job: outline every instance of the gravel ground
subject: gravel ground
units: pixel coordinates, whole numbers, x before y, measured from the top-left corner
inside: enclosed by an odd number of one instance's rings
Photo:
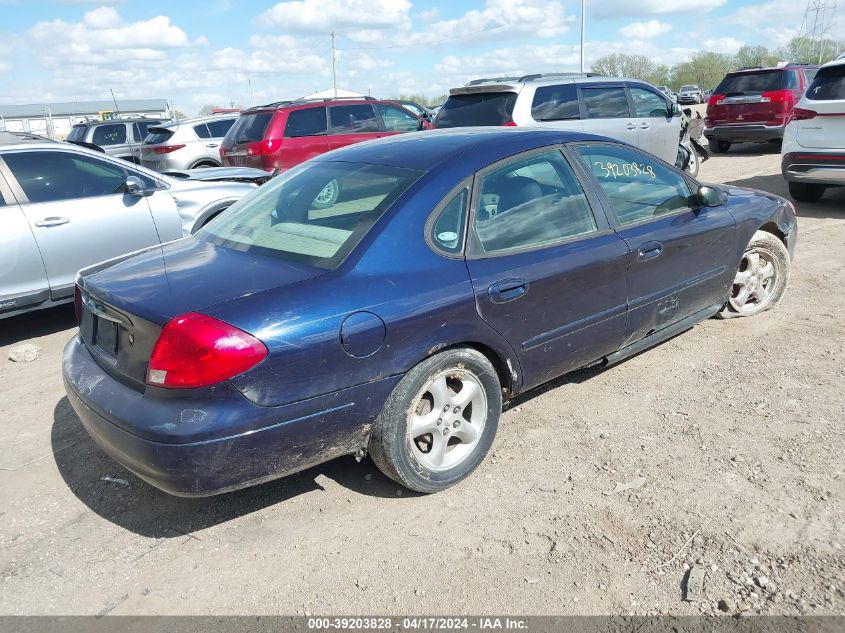
[[[379,474],[371,462],[344,458],[276,482],[214,498],[187,500],[169,497],[132,476],[100,452],[84,433],[64,394],[60,374],[61,348],[74,332],[71,307],[0,322],[0,557],[0,613],[9,614],[406,614],[508,613],[517,614],[695,614],[700,613],[845,614],[845,536],[843,532],[845,373],[845,189],[799,207],[799,239],[789,291],[778,308],[752,319],[704,322],[690,331],[611,369],[580,371],[521,398],[506,411],[491,455],[469,480],[433,497],[410,494]],[[740,146],[703,164],[701,179],[750,186],[785,195],[778,156],[765,146]],[[705,573],[701,602],[683,601],[687,570],[692,566]],[[8,362],[9,348],[26,341],[41,348],[39,359],[26,363]],[[635,486],[614,493],[620,483]]]

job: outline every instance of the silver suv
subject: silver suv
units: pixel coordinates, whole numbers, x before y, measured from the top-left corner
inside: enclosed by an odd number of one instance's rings
[[[461,87],[451,89],[449,98],[439,111],[434,123],[437,128],[472,126],[527,126],[581,131],[615,138],[640,147],[670,164],[675,164],[678,153],[681,123],[680,110],[669,98],[651,85],[637,80],[601,77],[590,74],[536,74],[519,77],[500,77],[474,80]]]
[[[221,166],[220,147],[222,140],[238,117],[237,112],[224,115],[210,116],[185,119],[151,127],[141,149],[141,165],[162,172],[168,171]]]
[[[108,155],[137,163],[141,144],[148,133],[149,128],[166,120],[159,118],[130,118],[105,121],[85,121],[73,125],[66,140],[73,143],[94,145],[101,149]]]

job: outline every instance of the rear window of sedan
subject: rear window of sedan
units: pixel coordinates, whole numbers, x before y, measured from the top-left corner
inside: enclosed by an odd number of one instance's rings
[[[236,203],[197,234],[199,238],[232,249],[277,257],[294,262],[331,269],[337,266],[353,249],[388,208],[423,172],[408,169],[360,163],[319,162],[304,164],[285,173]]]
[[[436,118],[435,127],[440,128],[447,128],[469,126],[499,126],[512,122],[512,114],[517,95],[511,92],[493,92],[489,93],[478,93],[450,96],[440,109]]]

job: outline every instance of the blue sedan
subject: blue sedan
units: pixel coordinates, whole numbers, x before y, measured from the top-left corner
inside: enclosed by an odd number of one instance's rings
[[[383,472],[408,488],[430,494],[464,479],[481,463],[494,441],[504,401],[567,372],[599,362],[609,365],[684,331],[705,318],[755,315],[773,306],[785,292],[797,231],[793,206],[775,195],[727,186],[704,185],[637,148],[603,137],[547,130],[473,128],[404,135],[336,150],[294,168],[242,199],[198,234],[81,271],[75,290],[81,329],[64,350],[63,374],[70,401],[93,440],[121,464],[155,486],[178,496],[210,495],[277,478],[345,454],[370,455]]]

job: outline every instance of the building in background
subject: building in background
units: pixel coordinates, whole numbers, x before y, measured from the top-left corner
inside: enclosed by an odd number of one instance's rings
[[[71,128],[75,123],[87,120],[107,120],[115,118],[142,117],[173,117],[166,99],[136,99],[134,100],[118,100],[116,106],[114,100],[16,105],[0,105],[0,130],[28,132],[45,136],[57,140],[64,140]]]

